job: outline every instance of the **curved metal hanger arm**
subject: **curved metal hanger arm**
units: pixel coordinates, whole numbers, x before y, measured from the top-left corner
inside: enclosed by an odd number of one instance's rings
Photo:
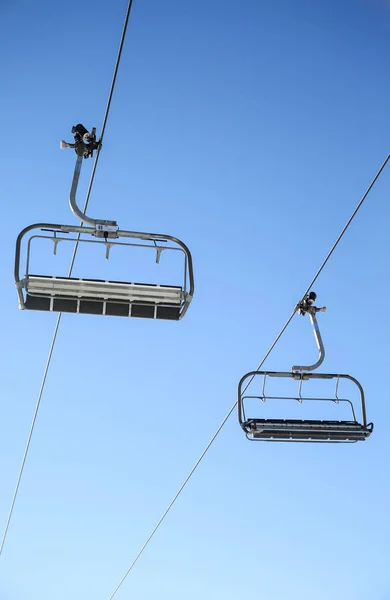
[[[78,208],[76,200],[76,196],[83,159],[83,156],[77,155],[76,163],[74,171],[70,193],[70,207],[74,215],[81,221],[89,224],[96,227],[96,220],[89,217],[85,214]]]
[[[309,315],[313,328],[314,335],[317,346],[319,351],[319,355],[318,359],[314,364],[310,365],[296,365],[292,367],[292,372],[301,372],[312,371],[316,369],[321,365],[324,360],[325,356],[325,350],[318,324],[315,311],[311,312],[310,310]]]
[[[82,155],[78,154],[77,156],[70,193],[70,207],[74,215],[81,221],[93,226],[96,229],[101,229],[104,231],[109,231],[116,232],[118,228],[115,221],[102,220],[90,218],[77,207],[76,194],[78,186],[82,163],[84,159]]]
[[[94,219],[88,216],[77,206],[76,195],[83,160],[93,156],[93,152],[101,147],[101,141],[96,141],[96,128],[92,129],[91,133],[80,123],[71,128],[74,136],[74,143],[68,143],[64,141],[59,142],[62,149],[67,148],[73,148],[77,155],[70,193],[70,207],[73,213],[80,221],[91,225],[95,228],[97,237],[116,237],[117,223],[113,221]]]

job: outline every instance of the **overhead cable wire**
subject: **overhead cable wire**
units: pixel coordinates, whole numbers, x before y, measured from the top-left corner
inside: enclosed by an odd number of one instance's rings
[[[194,465],[157,523],[149,535],[128,569],[111,595],[108,600],[112,600],[115,596],[152,539],[186,486],[216,439],[238,404],[237,399],[226,415]],[[300,301],[302,301],[309,292],[323,270],[347,230],[367,197],[390,159],[390,153],[386,158],[359,202],[331,248],[314,276],[307,287]],[[271,353],[292,320],[296,312],[299,303],[297,303],[291,314],[257,367],[258,372]],[[254,374],[243,389],[243,393],[247,390],[254,377]]]
[[[0,556],[4,547],[13,513],[14,508],[18,493],[35,426],[48,373],[61,320],[62,313],[59,313],[55,326],[40,388],[27,441],[20,468],[17,481],[12,500],[0,547]],[[127,8],[115,65],[104,116],[102,126],[99,145],[97,149],[85,200],[83,212],[85,213],[88,206],[100,153],[114,90],[120,62],[133,0],[129,0]],[[81,234],[79,232],[74,248],[67,277],[71,277],[72,274]]]

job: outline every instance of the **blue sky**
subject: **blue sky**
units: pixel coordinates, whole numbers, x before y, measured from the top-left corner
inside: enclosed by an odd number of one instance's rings
[[[388,59],[390,48],[390,5],[384,1],[223,1],[134,0],[124,52],[90,205],[92,217],[116,219],[123,229],[168,233],[183,240],[193,252],[197,292],[186,317],[179,323],[64,315],[22,483],[0,567],[0,598],[4,600],[90,598],[107,600],[235,399],[239,378],[258,365],[390,149]],[[318,316],[328,356],[321,371],[349,373],[360,380],[366,392],[368,418],[376,423],[374,433],[366,443],[351,445],[250,444],[242,433],[235,412],[116,597],[122,599],[236,598],[248,593],[264,599],[390,599],[389,559],[388,387],[389,203],[390,171],[385,171],[314,288],[328,313]],[[24,226],[41,221],[77,224],[67,205],[75,154],[59,150],[59,139],[70,139],[70,127],[78,121],[89,127],[101,125],[126,5],[125,1],[1,2],[0,15],[2,136],[0,192],[3,199],[2,272],[2,418],[0,422],[0,517],[5,524],[56,318],[54,314],[19,312],[13,282],[13,257],[15,237]],[[283,370],[317,356],[308,320],[296,317],[267,361],[267,369]],[[78,276],[100,265],[80,250],[75,266]],[[126,282],[132,279],[132,258],[116,264]],[[85,163],[80,189],[85,192],[92,162]]]

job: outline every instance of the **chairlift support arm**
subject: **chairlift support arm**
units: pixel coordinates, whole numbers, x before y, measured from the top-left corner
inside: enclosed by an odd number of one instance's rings
[[[82,164],[84,159],[82,155],[81,156],[77,154],[77,157],[74,172],[70,193],[70,207],[74,215],[81,221],[93,226],[95,230],[92,234],[96,235],[96,230],[99,230],[103,232],[109,233],[108,237],[118,237],[117,230],[119,230],[115,221],[100,220],[89,217],[79,209],[77,205],[76,196]]]
[[[77,156],[70,193],[70,207],[74,215],[81,221],[93,226],[96,230],[92,233],[95,237],[114,238],[118,237],[117,234],[118,227],[116,221],[100,220],[89,217],[77,206],[76,195],[83,160],[93,156],[94,149],[98,152],[101,145],[101,141],[96,141],[96,128],[92,129],[91,133],[80,123],[72,128],[72,133],[74,136],[74,143],[68,143],[62,140],[60,143],[60,148],[74,148]]]
[[[307,372],[316,370],[320,366],[324,360],[325,356],[325,350],[323,342],[316,317],[316,311],[310,311],[309,316],[313,327],[314,337],[319,351],[319,355],[318,359],[314,364],[310,365],[295,365],[291,368],[293,372]]]

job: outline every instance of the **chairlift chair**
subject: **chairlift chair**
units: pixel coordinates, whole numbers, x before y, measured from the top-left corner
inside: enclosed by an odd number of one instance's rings
[[[364,391],[360,383],[352,376],[345,374],[314,373],[313,371],[322,364],[325,356],[325,351],[316,316],[317,311],[325,312],[325,308],[319,309],[313,305],[317,295],[311,291],[296,308],[301,315],[308,313],[312,323],[316,342],[319,350],[319,358],[313,365],[301,366],[293,366],[291,372],[267,371],[253,371],[246,374],[241,378],[238,387],[238,412],[239,422],[248,439],[254,441],[315,442],[352,443],[365,440],[372,433],[373,424],[367,422]],[[259,400],[259,405],[268,401],[281,400],[292,400],[302,405],[307,402],[333,403],[337,405],[345,406],[350,410],[351,418],[347,420],[289,419],[275,419],[247,416],[245,406],[250,400]],[[267,390],[267,383],[270,378],[286,378],[296,380],[298,388],[296,395],[268,395]],[[321,397],[306,396],[302,393],[307,380],[335,380],[334,394]],[[339,396],[339,383],[347,380],[353,383],[358,392],[360,409],[360,421],[358,420],[353,400]],[[261,378],[261,393],[255,396],[245,393],[254,378]]]
[[[17,238],[16,245],[14,275],[21,309],[88,314],[122,316],[174,320],[180,320],[185,314],[194,294],[194,279],[191,253],[185,244],[177,238],[168,235],[121,230],[115,221],[92,219],[80,210],[76,202],[76,193],[83,160],[91,156],[99,147],[94,128],[90,134],[80,123],[72,129],[75,139],[75,143],[60,142],[61,148],[74,147],[77,157],[70,194],[70,206],[73,213],[83,222],[87,223],[90,227],[45,223],[37,223],[24,228]],[[159,264],[163,252],[179,252],[183,258],[182,283],[179,285],[140,283],[128,281],[116,281],[58,276],[41,275],[30,271],[31,245],[35,238],[52,240],[55,255],[59,243],[65,241],[104,245],[106,259],[114,246],[148,249],[155,253],[156,263]],[[21,252],[23,239],[34,230],[40,230],[29,237],[26,243],[26,261],[25,274],[21,277]]]

